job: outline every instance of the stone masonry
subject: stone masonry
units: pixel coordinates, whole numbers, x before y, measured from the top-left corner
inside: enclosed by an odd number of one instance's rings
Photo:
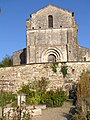
[[[56,89],[62,87],[67,90],[71,88],[72,88],[73,84],[78,82],[79,79],[81,74],[84,70],[90,69],[90,62],[71,62],[69,63],[70,62],[66,63],[68,67],[68,73],[66,77],[64,79],[62,73],[60,71],[61,67],[61,63],[58,64],[57,69],[57,73],[54,73],[51,67],[51,65],[52,63],[35,64],[33,64],[17,66],[2,68],[0,68],[0,89],[7,90],[15,92],[16,91],[20,88],[22,84],[28,84],[26,83],[31,82],[35,80],[41,80],[42,76],[43,77],[49,80],[50,81],[48,86],[48,90],[52,89]]]
[[[22,55],[23,51],[14,52],[13,57],[13,64],[16,65],[34,63],[53,62],[53,61],[58,62],[78,61],[90,61],[90,49],[79,46],[78,41],[77,33],[78,29],[74,16],[74,12],[57,7],[53,5],[49,5],[45,7],[30,15],[30,17],[27,21],[26,19],[26,52],[23,53],[24,56],[22,60],[20,56]],[[22,61],[24,60],[25,62]]]
[[[28,20],[26,20],[26,48],[14,52],[13,57],[13,67],[1,68],[0,69],[0,89],[5,90],[14,91],[14,92],[18,90],[21,86],[23,84],[34,81],[35,80],[41,80],[42,78],[43,77],[49,80],[50,82],[48,86],[48,90],[51,89],[56,89],[61,87],[66,90],[67,90],[71,89],[74,84],[78,82],[79,79],[82,72],[87,70],[90,69],[90,49],[83,47],[78,44],[78,39],[77,35],[78,27],[75,20],[74,16],[74,12],[69,11],[55,6],[53,5],[49,5],[45,7],[32,14]],[[67,64],[68,68],[68,73],[66,77],[64,79],[62,74],[60,71],[61,67],[61,63],[63,63],[63,62]],[[57,73],[52,72],[51,64],[54,62],[58,62],[59,63],[57,67]]]

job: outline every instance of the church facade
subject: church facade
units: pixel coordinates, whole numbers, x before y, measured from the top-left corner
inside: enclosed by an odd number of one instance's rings
[[[33,63],[37,63],[54,62],[61,62],[86,61],[90,61],[90,49],[83,47],[78,44],[78,26],[76,23],[74,16],[74,12],[57,7],[53,5],[49,5],[45,7],[32,14],[28,20],[26,20],[26,48],[23,49],[15,52],[13,54],[13,65],[28,64]]]

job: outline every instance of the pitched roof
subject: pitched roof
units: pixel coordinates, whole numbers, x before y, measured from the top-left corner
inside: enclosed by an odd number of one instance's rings
[[[65,9],[62,8],[51,4],[48,4],[48,5],[44,7],[33,13],[31,14],[36,14],[36,13],[41,11],[46,8],[51,6],[52,7],[56,8],[69,13],[72,13],[72,11]]]

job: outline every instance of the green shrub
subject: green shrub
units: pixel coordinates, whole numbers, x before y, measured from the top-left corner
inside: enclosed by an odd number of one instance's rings
[[[67,67],[69,67],[64,63],[62,63],[61,67],[61,71],[63,75],[64,79],[66,77],[68,69]]]
[[[27,96],[26,102],[28,103],[26,104],[32,104],[30,105],[35,104],[36,105],[40,103],[40,94],[39,96],[36,92],[35,95],[36,96],[29,97],[31,96]]]
[[[28,83],[29,84],[24,84],[20,87],[22,88],[17,92],[20,93],[24,93],[28,95],[28,93],[29,95],[31,91],[30,90],[30,84]]]
[[[11,107],[17,107],[17,99],[11,103]]]
[[[31,85],[31,83],[29,83],[26,85],[24,85],[22,86],[20,91],[18,92],[22,92],[26,94],[27,94],[26,99],[26,103],[29,104],[47,104],[49,106],[54,107],[61,106],[66,99],[66,95],[64,91],[60,90],[59,89],[55,91],[51,90],[50,91],[46,91],[47,86],[49,82],[48,81],[46,78],[42,78],[42,79],[38,81],[34,81]]]
[[[55,73],[57,72],[57,69],[58,63],[55,62],[51,64],[52,71]]]
[[[57,107],[62,106],[63,102],[66,100],[66,96],[65,92],[60,90],[56,90],[56,91],[51,90],[47,92],[46,93],[46,97],[45,102],[52,107]]]
[[[39,92],[45,92],[47,87],[49,83],[48,79],[44,77],[42,77],[41,80],[36,81],[32,84],[34,84],[34,89]]]
[[[66,99],[66,95],[64,91],[55,91],[51,90],[46,92],[41,92],[33,91],[35,92],[33,96],[28,95],[27,98],[27,104],[38,104],[42,103],[43,105],[43,103],[48,105],[49,106],[54,107],[61,106]]]
[[[17,95],[15,95],[11,92],[0,91],[0,106],[4,106],[5,105],[13,102],[14,100],[15,102],[16,96]]]
[[[13,65],[13,61],[11,56],[6,55],[0,63],[0,68],[3,67],[9,67]]]
[[[84,114],[76,114],[72,116],[72,120],[87,120],[86,115]]]

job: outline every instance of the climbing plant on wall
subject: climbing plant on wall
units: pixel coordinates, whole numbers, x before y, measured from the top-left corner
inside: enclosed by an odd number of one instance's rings
[[[58,63],[54,62],[51,64],[52,71],[55,73],[57,72],[57,69]]]
[[[62,63],[61,68],[61,70],[60,71],[62,72],[64,79],[66,77],[68,69],[68,65],[67,67],[66,63]]]

